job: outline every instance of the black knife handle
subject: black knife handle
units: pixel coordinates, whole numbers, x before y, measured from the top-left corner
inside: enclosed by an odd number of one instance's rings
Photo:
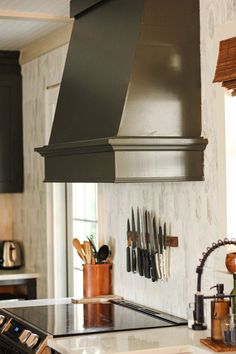
[[[150,271],[150,262],[149,253],[147,249],[145,249],[144,252],[144,260],[145,258],[144,271],[145,277],[149,279],[151,278]]]
[[[130,248],[131,247],[127,246],[126,251],[126,260],[127,272],[131,272],[131,265],[130,252]]]
[[[145,250],[141,248],[141,252],[142,266],[142,273],[144,274],[141,274],[145,276]]]
[[[132,248],[132,272],[135,273],[136,273],[136,253],[135,248]]]
[[[143,264],[142,257],[142,252],[141,248],[138,247],[137,250],[137,257],[138,269],[140,276],[143,276],[143,266],[142,262]]]
[[[158,278],[156,264],[155,254],[151,254],[150,257],[151,274],[151,277],[153,282],[158,280]]]

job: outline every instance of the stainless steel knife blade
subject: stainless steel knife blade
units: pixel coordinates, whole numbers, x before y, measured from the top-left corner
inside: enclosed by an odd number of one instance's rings
[[[135,222],[134,211],[132,207],[132,217],[131,221],[132,227],[132,248],[131,246],[132,252],[132,264],[131,262],[132,272],[135,273],[136,273],[136,233]]]
[[[154,215],[153,220],[153,230],[154,238],[156,253],[156,260],[157,268],[158,278],[161,279],[162,279],[161,267],[160,256],[160,248],[158,234],[157,232],[156,219]]]
[[[169,268],[169,247],[167,250],[167,234],[166,227],[166,223],[165,221],[163,228],[163,259],[164,273],[164,277],[167,282],[168,278],[169,272],[168,266]]]
[[[159,226],[159,232],[158,236],[160,248],[160,268],[162,276],[163,281],[165,277],[164,271],[164,267],[163,250],[163,237],[162,228],[163,227]]]

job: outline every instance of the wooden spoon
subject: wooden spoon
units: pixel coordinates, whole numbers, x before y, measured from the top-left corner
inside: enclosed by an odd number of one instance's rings
[[[91,245],[89,241],[84,241],[83,248],[84,248],[85,256],[87,264],[91,264],[92,262],[92,250]]]
[[[74,238],[73,241],[73,245],[77,251],[78,254],[82,260],[86,263],[86,258],[84,254],[82,246],[80,242],[77,238]]]

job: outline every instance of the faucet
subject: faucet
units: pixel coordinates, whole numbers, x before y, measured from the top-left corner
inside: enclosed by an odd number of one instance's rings
[[[197,291],[195,295],[194,318],[194,324],[192,325],[192,329],[195,330],[205,330],[207,327],[204,320],[204,299],[213,299],[217,297],[215,296],[204,296],[201,292],[201,281],[203,270],[204,265],[206,261],[210,254],[218,248],[222,246],[230,245],[232,244],[236,245],[236,240],[234,239],[230,240],[226,238],[224,240],[220,240],[219,239],[217,243],[213,242],[211,247],[207,247],[207,251],[202,253],[203,258],[199,259],[200,263],[197,267],[196,270],[197,275],[198,273],[197,280]],[[223,294],[219,296],[222,298],[232,298],[236,297],[235,295],[223,295]]]

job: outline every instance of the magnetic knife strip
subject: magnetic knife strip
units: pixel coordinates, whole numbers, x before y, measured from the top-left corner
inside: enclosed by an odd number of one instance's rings
[[[140,212],[138,207],[136,217],[135,219],[134,210],[132,207],[131,224],[129,217],[127,221],[127,236],[126,259],[127,272],[137,273],[141,276],[150,279],[154,282],[160,280],[167,281],[170,276],[170,247],[178,247],[178,237],[174,236],[167,236],[167,230],[166,223],[157,226],[157,224],[155,216],[147,210]]]

